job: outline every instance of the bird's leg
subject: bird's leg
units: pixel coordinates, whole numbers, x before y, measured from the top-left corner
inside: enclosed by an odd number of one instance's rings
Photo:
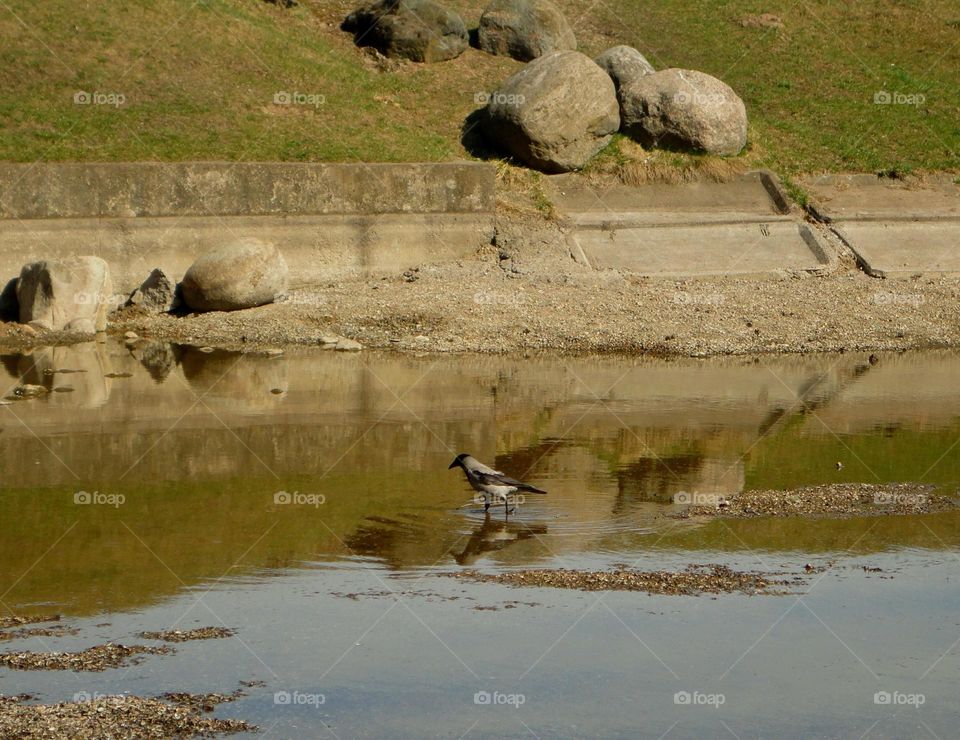
[[[490,503],[485,501],[484,510],[485,513],[487,513],[490,507]]]

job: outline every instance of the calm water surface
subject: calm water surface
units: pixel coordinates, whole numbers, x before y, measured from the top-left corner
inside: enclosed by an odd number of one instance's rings
[[[955,737],[960,677],[960,516],[688,522],[671,518],[677,493],[721,493],[837,482],[925,481],[953,494],[960,480],[960,354],[889,354],[873,366],[861,355],[696,361],[651,359],[447,357],[293,351],[280,356],[209,352],[157,343],[131,349],[107,342],[2,357],[7,391],[20,383],[43,384],[54,393],[1,407],[0,606],[7,613],[60,612],[81,631],[76,636],[0,642],[1,650],[77,650],[110,640],[141,643],[137,631],[219,625],[237,628],[237,638],[181,644],[176,653],[105,673],[26,673],[0,669],[0,694],[28,692],[47,702],[71,699],[77,692],[156,695],[165,691],[232,692],[242,680],[265,682],[216,714],[253,721],[266,737]],[[488,571],[520,567],[680,569],[691,563],[724,563],[743,569],[796,573],[806,565],[833,565],[791,596],[660,597],[633,593],[587,593],[481,585],[442,576],[468,567]],[[529,500],[515,515],[485,517],[450,459],[462,450],[551,492]]]

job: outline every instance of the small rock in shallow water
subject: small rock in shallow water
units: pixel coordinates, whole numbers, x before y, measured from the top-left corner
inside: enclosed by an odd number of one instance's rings
[[[359,351],[364,347],[358,342],[348,338],[341,338],[337,343],[335,347],[336,351]]]
[[[12,392],[12,396],[18,399],[29,398],[34,397],[48,393],[49,391],[45,386],[30,384],[25,384],[16,387]]]

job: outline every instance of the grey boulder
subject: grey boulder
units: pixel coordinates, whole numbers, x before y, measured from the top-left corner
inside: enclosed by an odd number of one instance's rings
[[[743,102],[731,88],[719,79],[698,71],[681,69],[668,69],[638,78],[621,88],[619,93],[623,132],[645,145],[656,145],[681,148],[721,155],[736,155],[745,147],[747,134],[747,115]]]
[[[607,49],[594,60],[612,79],[618,92],[626,85],[656,71],[643,54],[636,49],[626,45],[620,45]]]
[[[557,51],[535,59],[507,80],[490,96],[485,113],[485,135],[493,144],[534,168],[551,173],[580,169],[608,143],[620,124],[619,108],[613,83],[609,76],[588,57],[576,51]]]
[[[20,322],[41,329],[87,333],[106,330],[108,313],[116,307],[109,267],[105,261],[96,256],[80,256],[61,259],[34,262],[23,266],[16,287],[16,292]]]
[[[353,33],[357,45],[374,47],[385,56],[405,58],[418,62],[435,62],[449,60],[458,56],[467,48],[469,40],[467,29],[460,15],[432,0],[375,0],[360,7],[348,15],[341,25],[341,29]]]
[[[506,55],[521,61],[529,61],[553,51],[566,50],[575,50],[577,46],[575,35],[561,10],[549,0],[493,0],[481,16],[478,32],[479,47],[485,52],[496,55]]]
[[[175,284],[160,268],[153,270],[141,285],[131,294],[128,303],[154,312],[168,312],[176,309],[179,302]]]
[[[198,311],[229,311],[255,307],[273,302],[287,291],[288,269],[284,258],[273,244],[250,238],[245,238],[215,249],[199,257],[186,272],[181,284],[182,298],[189,308]]]

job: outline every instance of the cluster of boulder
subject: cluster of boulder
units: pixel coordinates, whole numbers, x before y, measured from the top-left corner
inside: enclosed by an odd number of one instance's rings
[[[618,131],[648,147],[655,146],[724,155],[736,155],[746,146],[747,118],[744,103],[730,87],[717,78],[695,70],[671,69],[656,71],[637,49],[621,46],[608,50],[594,60],[576,51],[551,52],[532,61],[491,93],[481,120],[488,140],[526,164],[547,173],[581,169]]]
[[[549,0],[493,0],[482,14],[477,32],[477,46],[488,53],[507,56],[529,63],[485,97],[487,103],[478,119],[490,143],[531,167],[550,173],[581,169],[618,131],[648,147],[658,146],[727,156],[737,154],[746,146],[747,124],[746,108],[737,94],[721,80],[699,71],[682,69],[655,70],[641,52],[629,46],[615,46],[593,60],[577,51],[577,40],[562,12]],[[385,55],[425,62],[453,59],[469,46],[468,30],[461,17],[433,0],[374,0],[350,14],[343,24],[359,45],[371,45]]]
[[[4,309],[18,317],[19,322],[35,329],[89,334],[106,330],[108,313],[124,306],[136,306],[152,312],[197,311],[229,311],[250,308],[273,302],[286,294],[289,270],[282,255],[273,244],[246,237],[207,252],[191,264],[179,286],[160,269],[154,270],[130,296],[115,293],[108,264],[97,256],[81,256],[33,262],[23,266],[19,275],[4,292]]]
[[[386,56],[403,58],[418,62],[437,62],[452,59],[463,53],[470,44],[469,32],[462,16],[433,0],[371,0],[348,15],[341,25],[342,30],[352,33],[358,45],[373,47]],[[576,49],[576,38],[562,12],[550,0],[493,0],[480,17],[477,41],[479,48],[493,55],[507,55],[522,61],[529,61],[552,51]]]

